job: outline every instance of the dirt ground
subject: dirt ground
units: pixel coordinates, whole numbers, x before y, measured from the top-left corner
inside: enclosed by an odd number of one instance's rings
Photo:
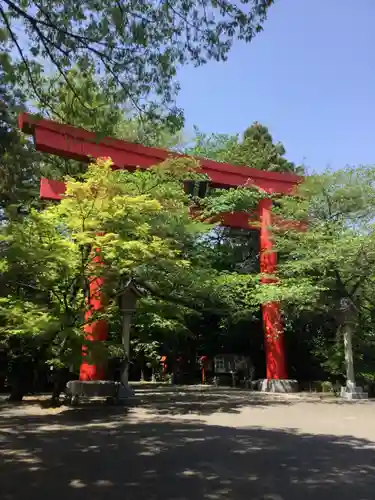
[[[16,407],[0,403],[0,500],[123,500],[197,500],[201,499],[224,500],[373,500],[375,496],[375,402],[346,403],[335,400],[324,401],[289,397],[278,397],[227,390],[191,390],[183,392],[172,389],[146,389],[139,390],[136,403],[127,407],[109,407],[96,403],[72,409],[63,408],[51,409],[41,407],[34,399]]]

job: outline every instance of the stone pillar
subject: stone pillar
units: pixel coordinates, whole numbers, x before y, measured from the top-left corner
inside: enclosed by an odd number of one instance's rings
[[[124,362],[121,377],[121,385],[119,395],[119,399],[126,399],[134,394],[133,390],[129,385],[130,346],[130,333],[133,316],[136,310],[137,301],[143,295],[130,278],[127,283],[123,284],[123,292],[120,298],[120,307],[122,315],[122,341],[124,349]]]
[[[356,385],[354,365],[352,340],[353,338],[353,333],[357,325],[357,312],[351,299],[347,298],[342,298],[340,305],[341,321],[343,321],[342,331],[343,335],[344,349],[346,369],[346,385],[341,388],[341,396],[346,399],[368,399],[368,394],[363,391],[362,387]]]
[[[104,310],[105,302],[105,298],[102,290],[104,282],[103,277],[90,277],[88,296],[88,309],[85,314],[85,324],[84,329],[86,341],[93,342],[106,341],[108,336],[108,322],[104,319],[90,321],[93,315]],[[82,353],[83,358],[80,369],[80,381],[93,381],[104,380],[105,374],[105,369],[103,364],[98,363],[92,364],[87,361],[87,347],[84,345]],[[99,253],[99,249],[96,249],[93,261],[99,267],[102,262]]]
[[[345,354],[346,371],[347,379],[346,384],[348,391],[352,391],[355,389],[356,385],[354,369],[353,353],[352,342],[352,330],[351,325],[343,327],[344,352]]]
[[[121,381],[124,386],[128,386],[129,376],[129,371],[130,349],[130,332],[132,317],[132,311],[126,311],[126,309],[123,313],[122,326],[122,341],[124,349],[124,365],[123,370],[121,376]]]
[[[287,380],[287,375],[284,339],[284,333],[279,302],[262,303],[262,316],[265,338],[266,366],[266,374],[267,380]],[[277,257],[276,253],[272,251],[273,247],[272,239],[270,230],[271,220],[272,201],[268,199],[262,199],[259,204],[260,228],[260,271],[266,275],[261,278],[263,284],[275,282],[275,278],[271,276],[276,270],[277,266]]]

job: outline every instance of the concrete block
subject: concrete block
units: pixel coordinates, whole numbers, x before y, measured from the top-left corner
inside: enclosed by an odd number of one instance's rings
[[[121,401],[126,400],[130,398],[134,397],[135,393],[134,389],[131,386],[127,385],[121,384],[118,391],[118,400]]]
[[[368,393],[364,392],[362,387],[357,386],[351,387],[350,387],[345,386],[341,387],[340,395],[343,399],[350,400],[359,400],[368,399]]]
[[[68,394],[72,396],[93,397],[116,397],[118,392],[119,384],[118,382],[110,381],[89,381],[73,380],[68,382],[66,386]]]
[[[260,389],[262,392],[285,393],[293,393],[298,392],[298,381],[289,379],[283,379],[285,380],[277,379],[263,379],[261,382]]]

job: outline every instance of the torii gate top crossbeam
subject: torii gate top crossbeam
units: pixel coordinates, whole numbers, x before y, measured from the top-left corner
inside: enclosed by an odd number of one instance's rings
[[[33,135],[37,150],[71,159],[88,162],[91,158],[108,157],[112,159],[115,168],[124,169],[147,168],[162,162],[169,156],[184,156],[164,149],[146,147],[141,145],[111,138],[98,138],[97,134],[78,128],[48,120],[36,118],[26,113],[21,113],[19,117],[19,127],[24,132]],[[213,187],[235,187],[243,185],[255,185],[268,193],[291,194],[296,186],[302,181],[302,177],[292,174],[262,171],[244,166],[237,166],[198,158],[202,167],[202,173],[207,174]]]

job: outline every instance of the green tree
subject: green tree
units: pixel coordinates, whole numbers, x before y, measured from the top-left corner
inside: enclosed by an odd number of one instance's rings
[[[8,218],[11,214],[16,215],[23,211],[35,201],[39,188],[37,184],[39,167],[38,162],[39,156],[33,149],[32,145],[20,132],[17,128],[17,114],[24,109],[24,95],[14,87],[12,81],[7,78],[7,74],[0,68],[0,193],[0,220]],[[11,67],[9,60],[3,57],[3,65]]]
[[[36,102],[37,107],[43,116],[56,121],[82,128],[96,133],[99,139],[106,136],[142,144],[148,146],[153,146],[169,148],[177,145],[181,139],[179,132],[174,134],[162,124],[154,123],[133,115],[129,107],[118,101],[115,93],[108,93],[103,82],[97,76],[93,67],[89,67],[84,73],[76,67],[67,72],[70,84],[58,73],[44,78],[42,84],[43,92],[48,95],[52,110],[41,102]],[[37,98],[31,90],[30,96]]]
[[[246,0],[242,6],[228,0],[189,2],[178,0],[167,1],[157,4],[143,0],[124,2],[116,0],[106,0],[98,4],[91,0],[79,3],[69,0],[62,4],[56,0],[24,2],[20,0],[4,0],[0,8],[1,32],[1,41],[5,51],[17,53],[20,64],[19,71],[26,76],[35,93],[43,103],[49,105],[48,96],[39,91],[39,79],[47,66],[57,70],[73,90],[74,86],[66,72],[76,64],[83,72],[92,65],[110,93],[116,92],[120,102],[128,102],[136,112],[153,116],[164,114],[169,124],[180,128],[183,114],[173,103],[178,86],[175,82],[177,69],[182,65],[190,63],[200,65],[211,59],[219,61],[225,60],[234,40],[239,39],[248,42],[260,31],[273,0]],[[20,29],[28,36],[23,40],[19,33]],[[78,91],[75,96],[80,100]]]
[[[245,130],[242,137],[238,135],[214,134],[205,134],[196,129],[196,135],[192,146],[186,149],[186,153],[222,162],[245,166],[262,170],[278,172],[294,173],[300,175],[304,174],[304,167],[296,165],[285,158],[286,151],[281,142],[274,143],[273,139],[267,127],[255,121],[250,127]]]
[[[106,136],[150,146],[173,148],[183,140],[180,132],[172,133],[165,125],[133,116],[127,107],[119,103],[114,93],[108,93],[102,82],[97,77],[93,68],[88,68],[83,74],[77,67],[67,72],[70,84],[59,74],[44,77],[41,83],[41,88],[48,97],[49,106],[39,100],[31,88],[29,91],[29,98],[36,99],[36,106],[41,116],[59,122],[83,128],[97,134],[98,142]],[[44,154],[40,161],[40,167],[43,176],[54,179],[60,179],[65,175],[78,176],[86,170],[86,164],[72,160]]]
[[[151,297],[190,309],[206,309],[208,301],[210,309],[231,308],[234,300],[225,288],[219,274],[209,266],[209,260],[197,250],[196,243],[211,227],[196,218],[191,218],[188,209],[193,200],[184,193],[183,180],[201,178],[195,172],[198,165],[191,159],[170,159],[165,163],[148,171],[127,172],[110,170],[110,161],[100,161],[89,166],[81,181],[67,178],[67,196],[57,205],[53,204],[42,210],[33,210],[25,217],[10,221],[3,230],[3,241],[7,247],[1,262],[9,294],[3,299],[0,314],[2,343],[12,349],[13,359],[34,359],[42,353],[50,363],[59,366],[77,365],[83,341],[82,328],[86,322],[84,312],[88,307],[84,299],[92,276],[104,277],[108,306],[105,317],[118,313],[117,303],[122,283],[132,277]],[[242,203],[247,196],[247,205],[257,196],[247,189],[234,200]],[[103,356],[103,344],[92,343],[92,356]],[[220,208],[228,193],[215,194],[215,201],[210,204],[210,211],[216,202]],[[92,249],[100,248],[101,265],[94,264]],[[229,192],[229,198],[233,200],[233,194]]]

